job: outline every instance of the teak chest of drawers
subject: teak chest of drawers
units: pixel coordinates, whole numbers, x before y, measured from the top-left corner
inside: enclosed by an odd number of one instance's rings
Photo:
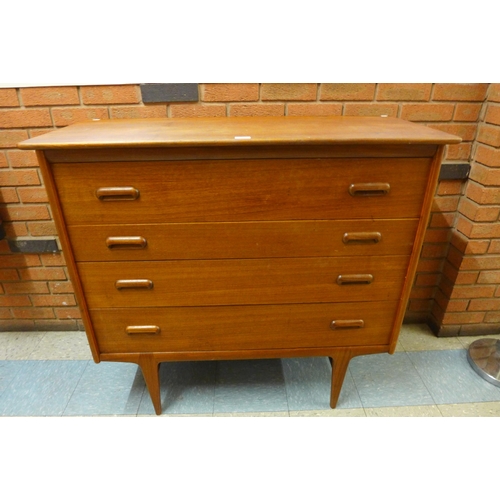
[[[461,142],[459,138],[426,127],[392,118],[323,117],[237,118],[124,120],[93,121],[74,125],[20,143],[19,148],[36,150],[94,360],[132,362],[140,366],[157,414],[161,413],[158,367],[163,361],[329,356],[332,361],[331,408],[335,407],[350,359],[357,355],[394,351],[420,253],[445,144]]]

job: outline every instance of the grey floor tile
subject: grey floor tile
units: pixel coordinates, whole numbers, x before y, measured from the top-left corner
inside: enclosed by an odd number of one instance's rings
[[[239,417],[252,418],[257,417],[262,418],[262,417],[266,418],[269,417],[288,418],[290,413],[286,412],[257,412],[223,413],[214,413],[213,417]]]
[[[143,378],[137,365],[132,363],[104,362],[96,364],[90,360],[73,394],[70,399],[64,412],[65,417],[79,415],[83,416],[98,415],[131,415],[137,413],[145,387]]]
[[[308,358],[290,358],[282,360],[288,401],[290,411],[321,410],[330,410],[331,366],[327,357],[310,357]],[[362,407],[361,402],[349,371],[344,381],[338,403],[336,408],[351,408]]]
[[[216,362],[203,361],[205,362],[165,362],[160,365],[160,390],[162,406],[162,414],[213,414],[216,366]],[[139,414],[154,414],[154,409],[148,391],[145,390],[139,409]]]
[[[500,401],[500,389],[487,382],[474,372],[467,361],[465,350],[429,351],[408,353],[412,362],[416,368],[436,403],[437,404],[446,404],[470,402]]]
[[[92,356],[85,332],[77,331],[65,331],[61,332],[47,332],[40,341],[31,353],[28,359],[81,360],[91,360]]]
[[[89,361],[56,361],[52,360],[42,361],[27,360],[22,362],[21,368],[0,397],[0,414],[12,416],[61,416]]]
[[[224,361],[218,362],[217,377],[215,392],[214,413],[261,412],[273,412],[288,411],[284,376],[280,359],[265,359],[263,360],[252,360]]]
[[[350,370],[360,397],[363,407],[376,407],[426,405],[434,404],[434,401],[408,356],[408,353],[396,353],[392,355],[386,354],[378,354],[357,357],[350,361]]]
[[[45,334],[44,332],[0,332],[0,359],[7,360],[20,360],[27,359],[38,346]]]
[[[306,411],[290,411],[290,417],[315,417],[319,418],[332,417],[341,417],[345,418],[362,417],[366,417],[365,409],[359,408],[353,408],[351,409],[332,409],[328,410]]]

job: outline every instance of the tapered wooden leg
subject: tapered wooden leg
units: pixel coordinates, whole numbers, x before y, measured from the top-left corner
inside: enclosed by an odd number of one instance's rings
[[[142,354],[139,359],[138,363],[140,367],[157,416],[162,413],[160,392],[159,369],[159,363],[152,355]]]
[[[349,363],[352,357],[352,352],[348,348],[334,353],[330,358],[332,365],[332,379],[331,386],[330,405],[332,409],[336,407],[342,386]]]

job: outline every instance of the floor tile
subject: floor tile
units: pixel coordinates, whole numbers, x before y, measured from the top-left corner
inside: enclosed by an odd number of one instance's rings
[[[22,361],[10,360],[0,360],[0,397],[3,393],[9,386],[23,365]]]
[[[399,338],[398,343],[403,350],[408,352],[413,351],[440,350],[463,349],[463,343],[456,337],[445,337],[437,338],[427,325],[423,324],[404,324],[402,326]]]
[[[360,408],[354,408],[350,409],[332,409],[328,410],[306,411],[290,411],[290,417],[342,417],[346,418],[359,417],[366,417],[365,409]]]
[[[500,402],[487,402],[483,403],[475,403],[444,405],[439,405],[438,408],[444,417],[500,417]]]
[[[28,359],[79,360],[91,360],[92,356],[85,332],[75,331],[69,332],[47,332],[40,341],[30,355]]]
[[[441,417],[443,416],[436,405],[426,405],[424,406],[416,406],[394,407],[367,408],[365,409],[367,417]]]
[[[19,362],[22,366],[7,388],[0,397],[0,414],[11,416],[58,416],[62,415],[89,361],[63,361],[45,360],[41,361],[27,360]]]
[[[160,364],[160,390],[162,406],[162,414],[198,414],[213,413],[216,366],[216,362],[203,361],[205,362],[168,362]],[[154,409],[147,389],[143,396],[139,409],[139,414],[154,414]]]
[[[289,417],[289,412],[240,412],[238,413],[216,413],[212,416],[217,417],[272,417],[287,418]]]
[[[500,401],[500,389],[489,383],[476,374],[467,362],[465,350],[431,351],[407,353],[432,396],[436,404],[445,404],[471,402]]]
[[[463,346],[463,348],[468,349],[470,345],[474,342],[479,339],[483,339],[483,338],[500,340],[500,335],[482,335],[480,336],[470,336],[458,337],[458,339],[461,343]]]
[[[137,365],[130,363],[104,362],[96,364],[90,360],[64,412],[64,416],[85,415],[111,415],[115,414],[128,415],[137,413],[145,387],[145,383]]]
[[[215,392],[214,413],[224,413],[276,411],[288,411],[284,376],[280,359],[265,359],[261,360],[218,361],[217,378]]]
[[[331,366],[327,357],[310,357],[308,358],[290,358],[282,360],[289,410],[293,411],[316,410],[330,410],[331,372]],[[336,408],[349,408],[362,407],[361,402],[349,371],[344,381]]]
[[[45,332],[0,332],[0,359],[7,360],[19,360],[28,359],[31,354],[36,348],[44,336]]]
[[[416,405],[427,405],[435,403],[409,358],[407,353],[396,353],[392,355],[386,354],[379,354],[357,357],[351,360],[349,369],[352,375],[362,403],[364,407],[376,407]]]

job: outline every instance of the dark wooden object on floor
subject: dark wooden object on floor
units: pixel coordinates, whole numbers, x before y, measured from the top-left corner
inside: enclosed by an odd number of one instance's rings
[[[160,362],[325,356],[333,360],[330,407],[335,408],[349,362],[353,356],[394,351],[416,269],[445,145],[460,142],[458,137],[398,119],[347,117],[251,117],[90,121],[74,125],[20,143],[20,149],[36,149],[68,267],[81,311],[94,360],[132,362],[140,365],[157,415],[162,413],[158,370]]]

